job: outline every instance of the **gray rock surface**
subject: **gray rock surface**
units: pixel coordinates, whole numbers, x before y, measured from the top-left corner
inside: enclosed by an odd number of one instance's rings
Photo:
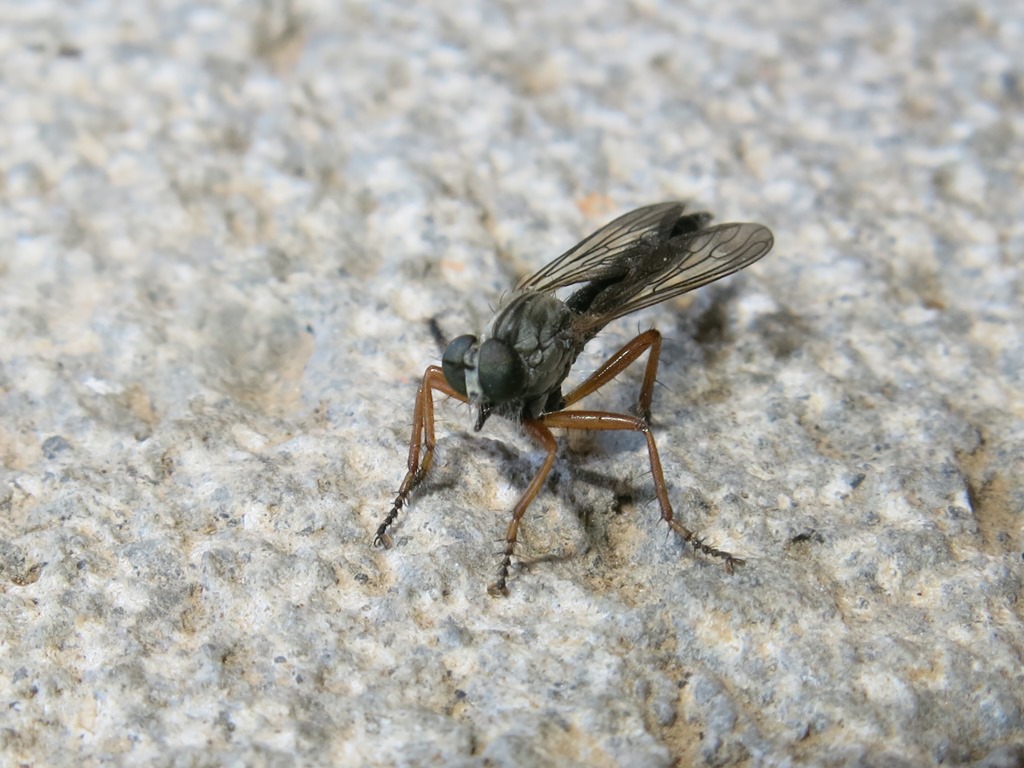
[[[2,765],[701,765],[1017,765],[1024,757],[1024,533],[1024,362],[1021,260],[1024,253],[1024,12],[1017,3],[988,0],[971,4],[475,2],[56,3],[0,3],[0,736]],[[692,199],[724,220],[759,220],[775,230],[775,252],[737,277],[617,323],[588,347],[578,366],[583,376],[638,329],[656,325],[666,336],[654,407],[656,436],[679,517],[748,562],[733,575],[688,551],[659,521],[642,441],[632,434],[564,438],[553,476],[529,512],[509,598],[487,597],[508,512],[542,458],[512,424],[493,422],[476,435],[467,408],[439,402],[437,466],[385,552],[369,545],[402,477],[416,380],[438,354],[428,319],[450,336],[479,329],[510,285],[619,212],[662,199]],[[640,367],[594,397],[591,406],[625,410],[636,399]]]

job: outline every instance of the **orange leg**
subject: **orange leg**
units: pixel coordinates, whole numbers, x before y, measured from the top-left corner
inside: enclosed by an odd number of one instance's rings
[[[591,394],[620,374],[646,351],[650,350],[638,402],[640,416],[594,411],[560,411],[544,414],[538,420],[525,420],[522,427],[547,450],[547,459],[513,510],[513,518],[506,532],[506,545],[498,579],[488,590],[493,595],[507,595],[506,582],[522,517],[539,492],[550,471],[555,458],[556,444],[549,428],[588,430],[628,430],[642,433],[647,443],[655,490],[664,520],[672,530],[697,551],[723,559],[730,574],[736,565],[743,565],[743,560],[707,544],[675,518],[670,502],[658,451],[649,427],[650,411],[662,337],[657,330],[651,329],[639,335],[614,354],[583,382],[565,397],[565,407]]]
[[[624,346],[564,398],[565,407],[591,394],[620,374],[646,351],[650,350],[638,402],[640,416],[596,411],[558,411],[522,421],[522,428],[543,447],[547,454],[541,467],[515,506],[505,537],[505,548],[497,580],[487,589],[491,595],[507,595],[507,581],[522,519],[526,510],[539,493],[554,463],[558,445],[549,428],[559,428],[594,431],[613,430],[628,430],[642,433],[647,443],[653,479],[663,521],[696,551],[723,559],[728,572],[745,561],[706,543],[674,518],[657,449],[648,424],[662,336],[652,329],[639,335]],[[392,543],[388,531],[408,503],[409,497],[431,468],[436,441],[434,429],[433,392],[438,391],[461,402],[469,401],[449,386],[439,366],[429,366],[425,371],[416,396],[407,473],[390,511],[376,531],[373,544],[387,547]]]
[[[508,592],[506,582],[515,548],[519,526],[526,510],[538,494],[550,472],[556,456],[557,444],[553,435],[541,420],[530,420],[523,421],[522,428],[544,447],[547,453],[545,461],[514,508],[511,521],[506,531],[505,540],[506,544],[497,581],[487,589],[492,596],[507,596]]]
[[[659,331],[651,329],[634,338],[606,361],[590,376],[566,396],[564,407],[571,405],[592,393],[616,377],[642,355],[644,351],[650,349],[638,403],[638,412],[645,421],[649,422],[654,383],[660,355],[661,335]]]
[[[407,506],[409,497],[412,492],[425,477],[431,466],[436,442],[434,429],[433,394],[435,390],[463,402],[468,402],[467,398],[454,391],[448,384],[440,367],[431,365],[425,371],[417,392],[413,415],[413,427],[408,459],[408,470],[391,510],[379,526],[374,537],[374,545],[379,546],[390,547],[391,539],[387,532],[398,516],[400,511]],[[421,459],[421,444],[423,448],[423,454]]]
[[[697,551],[723,560],[727,571],[731,573],[735,566],[744,564],[743,560],[708,544],[675,519],[669,498],[658,451],[646,419],[630,415],[596,411],[561,411],[543,415],[540,420],[545,427],[595,431],[612,430],[628,430],[642,433],[646,439],[656,495],[661,509],[661,516],[668,526]]]

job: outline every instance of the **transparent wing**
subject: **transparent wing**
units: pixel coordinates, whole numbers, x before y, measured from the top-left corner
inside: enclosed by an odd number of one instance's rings
[[[676,201],[647,206],[627,213],[612,221],[536,272],[521,279],[516,286],[516,290],[550,291],[565,286],[597,279],[625,271],[623,265],[624,257],[632,252],[657,243],[679,218],[686,206]]]
[[[646,254],[622,280],[609,284],[607,288],[598,294],[576,326],[584,331],[598,329],[612,320],[698,288],[744,268],[767,254],[773,246],[773,235],[767,227],[753,223],[727,223],[706,228],[664,241],[653,252]]]

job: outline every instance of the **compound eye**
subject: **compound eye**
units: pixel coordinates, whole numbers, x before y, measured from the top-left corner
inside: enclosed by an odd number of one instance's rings
[[[526,385],[526,369],[521,357],[510,345],[498,339],[488,339],[481,345],[478,358],[478,372],[481,391],[488,401],[498,403],[510,401],[522,396]]]
[[[477,338],[471,335],[462,335],[452,340],[447,346],[442,357],[442,371],[449,385],[462,396],[467,396],[465,373],[466,367],[465,358],[470,349],[476,344]]]

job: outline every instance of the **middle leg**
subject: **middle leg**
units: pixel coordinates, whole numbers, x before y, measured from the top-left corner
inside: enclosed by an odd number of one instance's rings
[[[656,496],[660,505],[662,518],[670,528],[697,551],[706,555],[722,559],[728,572],[732,572],[735,566],[742,565],[744,561],[727,552],[708,544],[675,518],[669,498],[662,467],[655,442],[646,419],[631,415],[596,411],[559,411],[543,415],[540,420],[545,427],[593,431],[616,430],[628,430],[642,433],[646,440]]]
[[[650,329],[638,335],[605,361],[599,368],[578,386],[566,395],[563,407],[567,407],[594,392],[616,377],[640,357],[645,351],[650,350],[638,401],[638,413],[645,421],[649,421],[655,378],[659,361],[661,341],[661,333],[655,329]]]

